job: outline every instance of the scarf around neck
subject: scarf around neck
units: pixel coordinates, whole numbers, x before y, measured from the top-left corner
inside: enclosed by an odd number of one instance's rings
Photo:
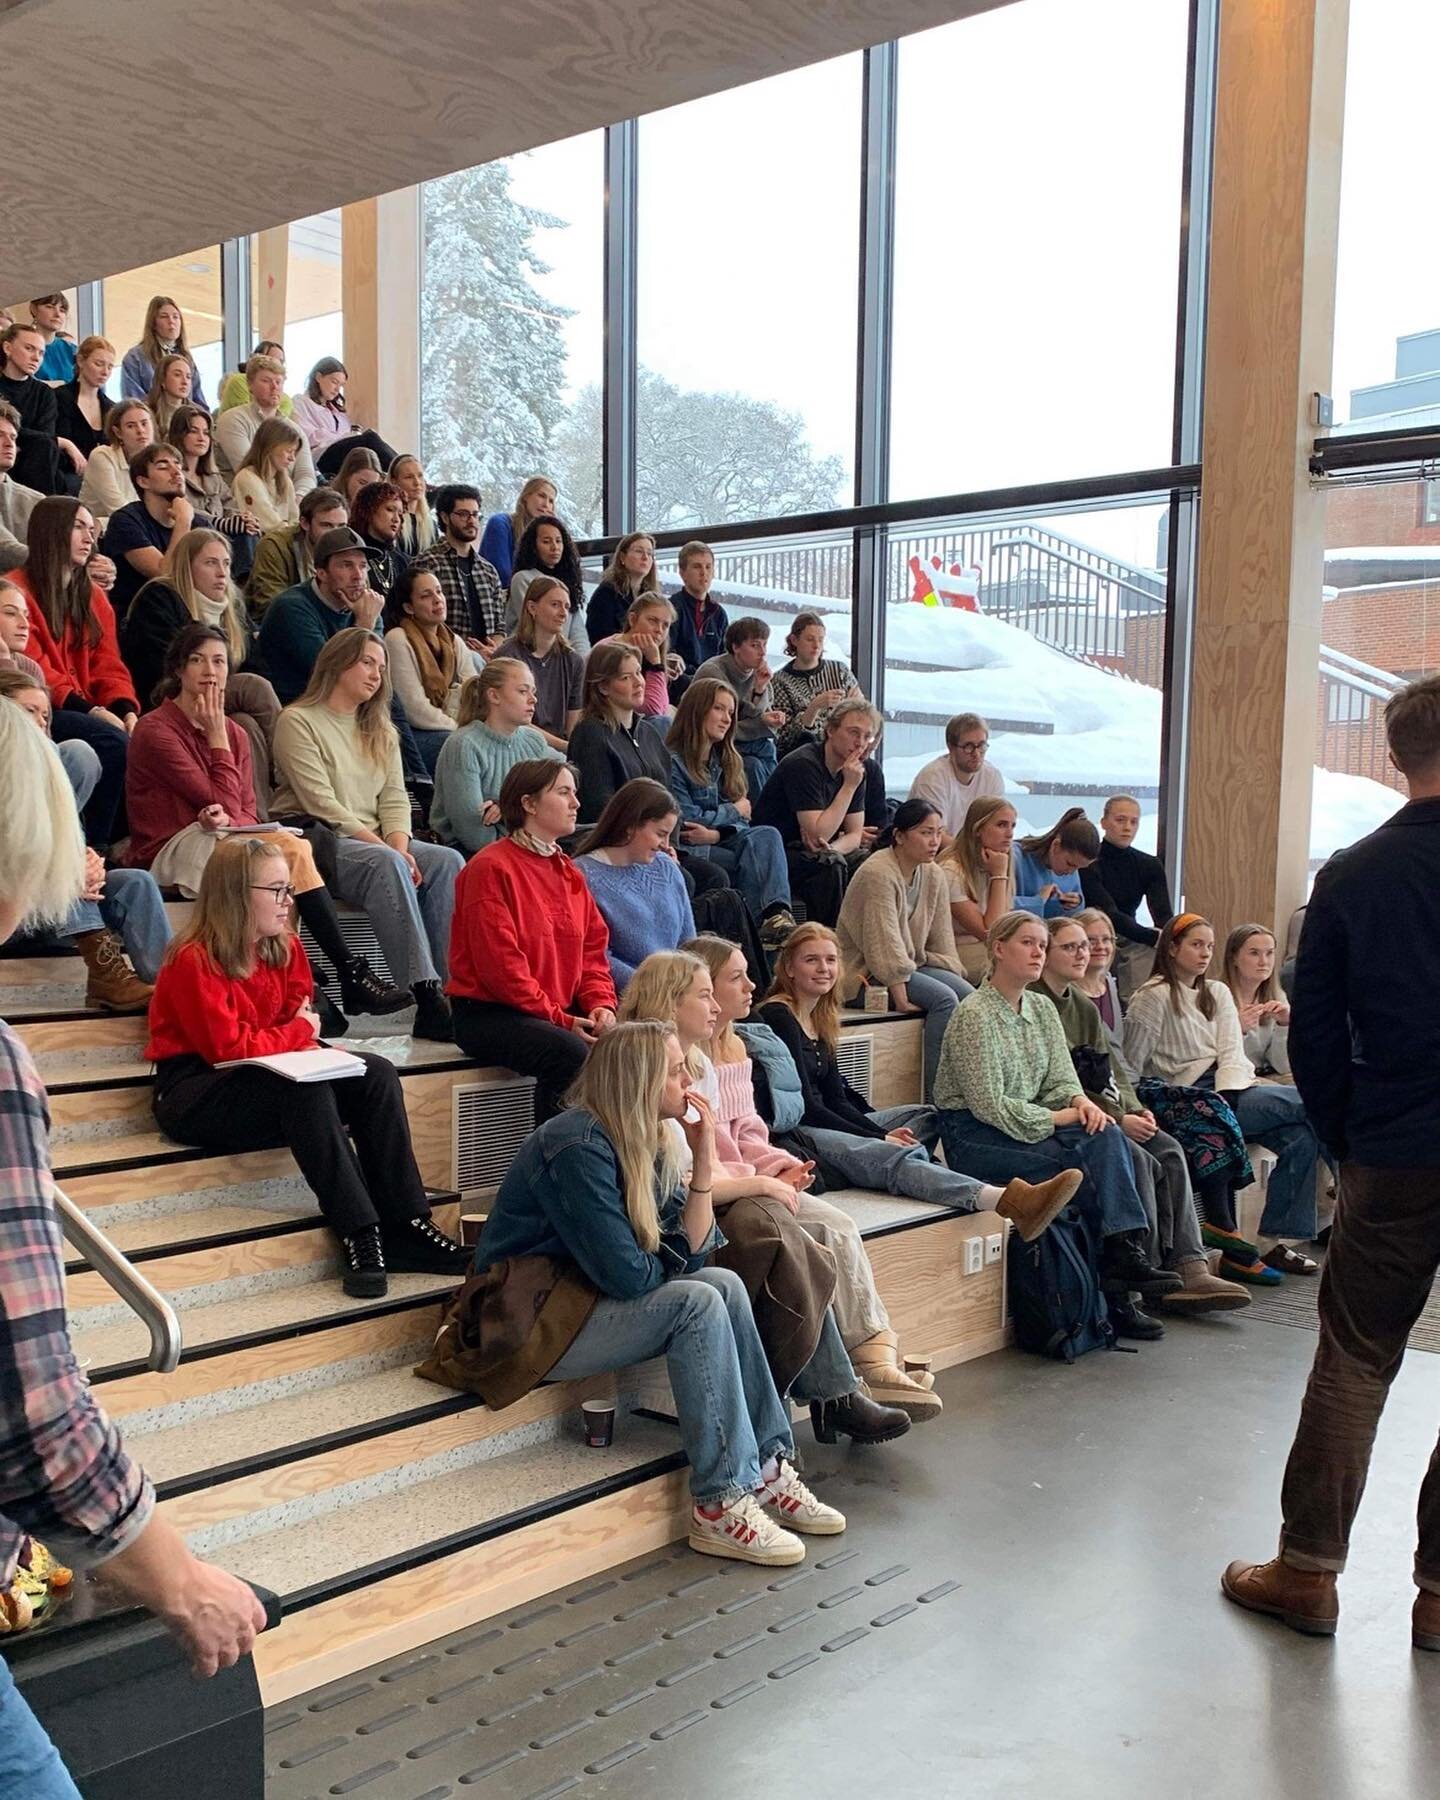
[[[444,622],[436,628],[436,638],[433,644],[423,627],[410,615],[402,620],[401,628],[413,652],[426,698],[432,706],[444,711],[451,690],[455,683],[458,665],[458,650],[454,634]]]

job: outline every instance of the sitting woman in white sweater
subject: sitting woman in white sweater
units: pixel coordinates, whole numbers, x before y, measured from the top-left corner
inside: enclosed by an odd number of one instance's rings
[[[304,442],[299,429],[277,416],[261,422],[231,483],[235,508],[252,516],[263,532],[299,523],[299,502],[291,475]]]
[[[441,750],[456,727],[462,688],[485,664],[446,623],[446,599],[438,577],[432,570],[407,566],[392,586],[382,619],[392,687],[400,701],[426,767],[433,777]]]
[[[1289,1081],[1288,1031],[1290,1008],[1278,979],[1275,935],[1262,925],[1248,922],[1233,929],[1226,941],[1222,974],[1236,1005],[1246,1054],[1259,1075]]]
[[[1246,1140],[1269,1147],[1279,1159],[1269,1178],[1258,1247],[1238,1237],[1233,1219],[1212,1222],[1208,1238],[1241,1266],[1250,1262],[1257,1248],[1262,1262],[1284,1274],[1316,1274],[1317,1262],[1292,1247],[1293,1241],[1313,1238],[1317,1229],[1316,1168],[1321,1147],[1294,1088],[1259,1082],[1245,1051],[1239,1017],[1229,987],[1207,976],[1216,945],[1209,921],[1186,911],[1163,927],[1156,947],[1155,974],[1132,996],[1122,1037],[1126,1062],[1141,1078],[1137,1090],[1143,1103],[1152,1107],[1168,1130],[1162,1096],[1150,1097],[1149,1082],[1213,1089],[1228,1104]]]
[[[910,798],[895,813],[889,837],[851,876],[836,925],[844,967],[842,994],[850,1001],[868,984],[885,987],[893,1010],[924,1015],[923,1098],[928,1104],[947,1026],[959,1002],[975,990],[963,974],[954,939],[948,879],[935,862],[944,838],[940,809],[928,799]]]

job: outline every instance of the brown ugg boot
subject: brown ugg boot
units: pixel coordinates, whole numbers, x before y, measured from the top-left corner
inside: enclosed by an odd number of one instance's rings
[[[1204,1257],[1180,1265],[1179,1272],[1184,1286],[1159,1296],[1160,1307],[1166,1314],[1193,1315],[1241,1309],[1251,1304],[1251,1295],[1245,1287],[1212,1274]]]
[[[995,1209],[999,1215],[1011,1221],[1024,1241],[1033,1241],[1045,1231],[1081,1185],[1084,1173],[1076,1168],[1062,1172],[1042,1183],[1031,1184],[1017,1178],[1008,1183]]]
[[[73,940],[89,971],[84,1004],[111,1013],[140,1013],[146,1011],[154,988],[139,979],[129,962],[119,938],[107,928],[78,934]]]

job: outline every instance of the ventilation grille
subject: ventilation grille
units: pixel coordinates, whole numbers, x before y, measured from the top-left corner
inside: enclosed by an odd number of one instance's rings
[[[839,1070],[846,1081],[869,1102],[871,1096],[874,1035],[847,1033],[842,1035],[837,1054]]]
[[[362,912],[336,907],[341,935],[347,947],[353,954],[364,956],[382,977],[391,980],[397,987],[405,984],[395,982],[381,951],[368,916]],[[339,1006],[341,997],[338,977],[302,922],[299,927],[299,934],[315,976],[333,1003]]]
[[[534,1082],[529,1078],[517,1078],[453,1088],[453,1185],[466,1200],[495,1191],[525,1140],[534,1129]]]

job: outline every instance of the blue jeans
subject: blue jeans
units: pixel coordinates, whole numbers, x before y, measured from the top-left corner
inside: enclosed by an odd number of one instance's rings
[[[958,974],[931,966],[922,966],[906,982],[906,998],[923,1009],[923,1097],[928,1106],[932,1096],[933,1081],[948,1024],[959,1002],[975,991],[971,983]]]
[[[777,752],[774,737],[767,737],[736,745],[745,769],[749,797],[753,801],[757,799],[777,765]]]
[[[667,1282],[636,1300],[600,1298],[582,1329],[550,1373],[551,1380],[575,1379],[637,1364],[663,1353],[676,1403],[682,1442],[691,1466],[690,1490],[697,1504],[729,1503],[759,1486],[761,1466],[773,1455],[793,1456],[794,1444],[787,1411],[774,1387],[743,1282],[733,1271],[710,1267]]]
[[[1102,1237],[1150,1229],[1150,1220],[1136,1187],[1128,1140],[1117,1125],[1089,1136],[1080,1125],[1059,1126],[1049,1138],[1026,1144],[981,1121],[966,1110],[940,1110],[939,1115],[947,1163],[1000,1187],[1017,1178],[1040,1183],[1067,1169],[1080,1168],[1084,1177],[1073,1203],[1089,1217]]]
[[[1247,1142],[1256,1142],[1274,1151],[1279,1159],[1267,1182],[1265,1204],[1259,1228],[1261,1234],[1278,1238],[1312,1239],[1318,1227],[1316,1204],[1316,1165],[1321,1149],[1297,1089],[1283,1085],[1259,1083],[1241,1092],[1232,1105]]]
[[[411,727],[412,735],[420,757],[429,778],[433,780],[437,761],[440,752],[453,733],[438,729],[424,729]]]
[[[78,1789],[65,1769],[57,1751],[16,1686],[7,1663],[0,1658],[0,1800],[82,1800]]]
[[[720,844],[688,848],[728,873],[734,886],[757,922],[772,907],[791,907],[791,893],[788,868],[783,841],[777,829],[769,826],[743,827]]]
[[[888,1132],[906,1127],[922,1142],[914,1148],[826,1128],[803,1127],[785,1136],[784,1142],[806,1158],[815,1160],[827,1187],[853,1186],[917,1199],[968,1212],[982,1210],[981,1181],[933,1160],[927,1152],[940,1140],[939,1118],[933,1107],[909,1105],[873,1111],[872,1120]]]
[[[98,752],[88,743],[78,737],[55,744],[56,751],[71,786],[77,810],[83,813],[100,781],[102,766]]]
[[[399,695],[392,693],[391,708],[391,718],[399,737],[403,772],[407,783],[416,780],[428,780],[432,778],[419,749],[416,734],[410,724]]]
[[[394,849],[343,837],[337,840],[337,878],[333,888],[334,896],[362,909],[369,918],[392,980],[401,987],[445,979],[456,881],[465,861],[458,851],[413,838],[409,847],[423,878],[417,891],[403,857]]]
[[[172,934],[160,890],[148,870],[112,869],[106,873],[103,896],[99,902],[78,901],[56,934],[66,938],[107,927],[118,935],[140,979],[154,984]]]
[[[54,714],[51,728],[52,738],[58,744],[78,740],[88,745],[99,758],[101,772],[81,815],[87,842],[93,848],[105,850],[113,839],[116,818],[124,790],[129,739],[125,732],[86,713],[61,708]]]

